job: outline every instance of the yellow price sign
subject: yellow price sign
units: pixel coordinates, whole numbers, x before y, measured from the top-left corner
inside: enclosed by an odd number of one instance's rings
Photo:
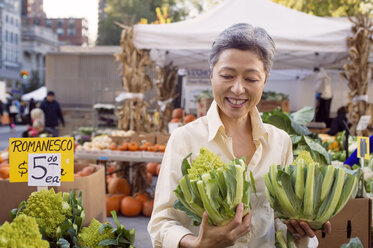
[[[369,139],[368,137],[364,137],[358,136],[357,139],[358,147],[357,156],[358,158],[362,158],[369,159],[370,144]]]
[[[38,176],[32,177],[38,180],[44,180],[44,183],[50,183],[52,177],[48,176],[48,172],[52,166],[57,165],[61,167],[60,181],[74,181],[74,139],[71,137],[55,137],[51,138],[9,138],[9,167],[10,165],[9,178],[9,182],[28,182],[29,174],[28,176],[30,170],[39,169],[40,172]],[[36,161],[35,157],[39,158],[36,164],[29,168],[29,161]]]

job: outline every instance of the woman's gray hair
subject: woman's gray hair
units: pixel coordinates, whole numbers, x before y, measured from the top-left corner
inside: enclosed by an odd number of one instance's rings
[[[209,58],[210,69],[212,70],[214,66],[217,62],[221,53],[226,49],[230,49],[249,50],[255,52],[261,59],[264,65],[265,73],[269,73],[272,67],[275,51],[275,44],[273,40],[269,35],[263,28],[257,27],[253,27],[252,25],[245,23],[239,23],[233,25],[226,29],[218,35],[212,46],[210,53]]]

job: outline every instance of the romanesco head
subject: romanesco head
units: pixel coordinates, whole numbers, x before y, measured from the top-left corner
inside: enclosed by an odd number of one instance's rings
[[[63,201],[61,192],[56,193],[52,187],[50,190],[44,190],[37,192],[33,192],[29,197],[25,208],[23,213],[29,216],[35,217],[39,226],[44,229],[47,236],[53,239],[57,238],[56,237],[56,231],[59,226],[67,219],[67,216],[71,215],[71,206],[67,202]]]
[[[39,230],[39,227],[37,223],[35,218],[31,217],[21,214],[11,223],[5,222],[0,228],[0,247],[5,248],[49,248],[49,244],[46,240],[42,240],[42,236]]]
[[[315,163],[311,156],[311,154],[307,151],[301,151],[298,155],[298,156],[294,162],[293,160],[293,164],[296,165],[299,160],[302,159],[304,160],[306,164],[308,164]]]
[[[222,162],[221,158],[209,150],[205,147],[200,148],[200,153],[193,161],[190,169],[188,169],[188,173],[191,179],[198,180],[199,176],[205,173],[208,173],[219,168],[226,168],[226,163]]]
[[[101,248],[103,247],[98,245],[102,240],[115,238],[115,236],[111,228],[105,227],[102,233],[103,234],[100,234],[99,229],[102,224],[100,222],[93,218],[89,226],[87,227],[83,227],[81,232],[78,237],[79,243],[82,247],[97,248]],[[103,248],[107,248],[110,246],[106,246]]]

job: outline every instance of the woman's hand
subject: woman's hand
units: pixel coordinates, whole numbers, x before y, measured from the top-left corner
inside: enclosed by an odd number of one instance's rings
[[[243,219],[243,205],[241,202],[237,207],[235,217],[231,222],[226,225],[222,226],[213,226],[208,223],[208,216],[206,212],[204,212],[200,229],[198,237],[187,235],[182,238],[179,246],[183,248],[186,247],[200,247],[207,248],[212,247],[217,248],[222,247],[226,247],[234,245],[237,239],[247,234],[250,230],[251,216],[252,218],[251,210]]]
[[[291,220],[286,222],[287,227],[289,231],[293,234],[294,234],[298,235],[302,237],[307,236],[311,238],[313,238],[315,235],[315,230],[312,229],[307,222],[303,221]],[[327,234],[331,233],[331,224],[328,220],[323,226],[323,231]]]

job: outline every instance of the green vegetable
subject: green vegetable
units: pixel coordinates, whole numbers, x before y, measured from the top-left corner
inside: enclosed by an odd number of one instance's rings
[[[275,245],[276,248],[296,248],[293,238],[293,236],[289,230],[287,230],[286,239],[286,241],[285,241],[283,233],[280,229],[279,231],[277,231],[275,236],[276,240]]]
[[[111,232],[111,228],[107,227],[103,228],[102,232],[100,233],[99,229],[102,224],[100,222],[93,218],[91,222],[88,227],[83,227],[78,239],[81,246],[85,247],[94,248],[99,248],[100,246],[98,245],[102,240],[114,238],[114,234]],[[109,245],[104,247],[109,248]]]
[[[344,244],[340,247],[343,248],[363,248],[363,246],[359,238],[357,237],[353,238],[351,238],[348,244]]]
[[[14,219],[15,220],[11,223],[6,222],[0,226],[0,247],[5,248],[49,248],[49,242],[42,240],[42,236],[39,231],[39,227],[37,223],[35,218],[27,216],[23,214]]]
[[[235,211],[238,204],[242,202],[244,205],[244,215],[248,213],[250,209],[250,199],[251,185],[255,191],[253,178],[251,178],[252,185],[250,182],[246,164],[243,159],[235,159],[227,164],[223,163],[219,157],[204,147],[200,149],[200,153],[192,163],[192,167],[189,163],[187,159],[190,155],[182,161],[182,171],[184,175],[179,181],[179,184],[174,191],[177,199],[174,204],[175,208],[183,211],[192,218],[194,225],[199,225],[204,211],[208,213],[210,223],[216,225],[224,225],[231,221],[235,215]]]
[[[12,218],[18,218],[18,216],[22,214],[36,218],[39,227],[44,239],[48,240],[52,247],[68,242],[72,246],[78,244],[77,236],[82,226],[85,216],[84,210],[82,206],[82,196],[80,192],[77,200],[74,189],[71,193],[56,193],[52,187],[50,190],[42,190],[31,194],[26,202],[22,202],[18,208],[19,209],[13,209],[10,214]]]
[[[271,165],[270,170],[264,177],[264,181],[266,185],[266,195],[277,217],[283,220],[288,220],[293,219],[307,221],[313,229],[320,229],[324,223],[339,212],[344,207],[348,200],[356,195],[358,178],[355,171],[336,168],[331,165],[327,166],[320,166],[319,164],[309,160],[309,154],[302,152],[293,165],[287,165],[284,170],[279,166],[275,165]]]

